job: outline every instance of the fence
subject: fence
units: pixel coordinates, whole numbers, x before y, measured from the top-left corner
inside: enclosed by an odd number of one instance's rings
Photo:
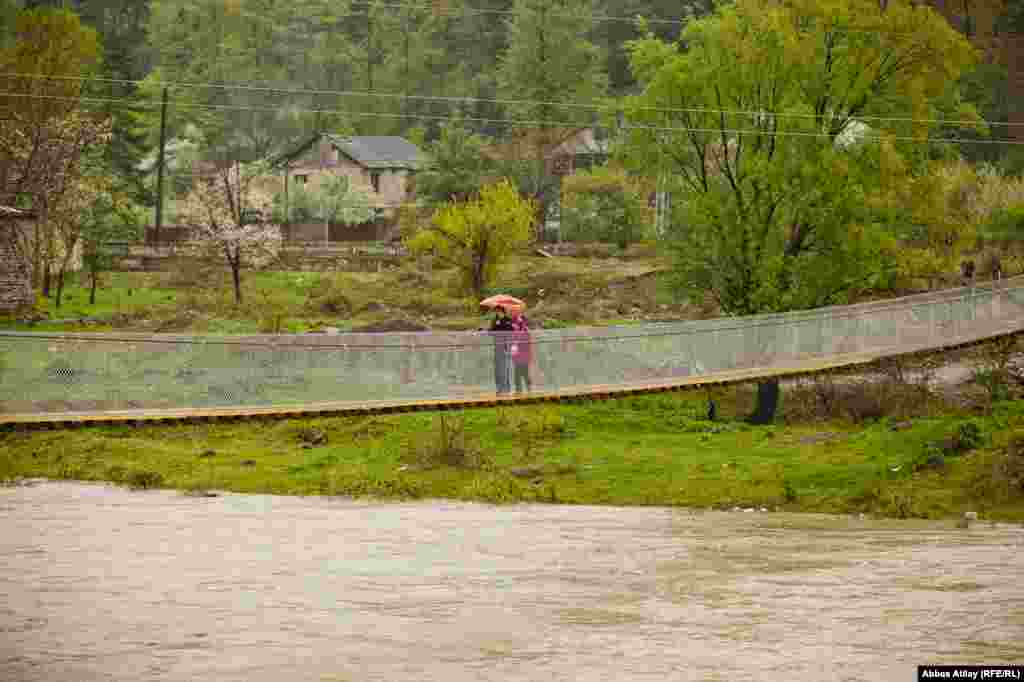
[[[495,392],[495,365],[504,370],[511,345],[528,344],[533,391],[584,391],[593,386],[628,387],[742,369],[796,368],[815,360],[865,352],[891,354],[964,343],[1024,328],[1024,277],[993,284],[872,303],[774,315],[608,328],[578,328],[530,332],[529,339],[466,332],[206,337],[180,335],[0,333],[0,414],[38,414],[227,407],[303,405],[344,401],[372,404],[376,401],[456,400]]]
[[[297,242],[285,242],[280,253],[281,263],[290,268],[318,270],[376,270],[379,263],[395,265],[408,255],[407,249],[401,244],[382,242],[316,244]],[[190,258],[195,243],[187,241],[153,243],[133,242],[106,242],[103,250],[114,259],[113,269],[120,271],[155,271],[173,269],[179,266],[179,259]]]

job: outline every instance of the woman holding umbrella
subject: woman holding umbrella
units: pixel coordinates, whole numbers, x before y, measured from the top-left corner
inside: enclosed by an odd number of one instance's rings
[[[512,319],[509,315],[509,311],[520,311],[526,306],[523,302],[513,297],[505,295],[497,295],[480,302],[482,307],[494,309],[497,313],[488,331],[494,336],[495,360],[494,365],[496,390],[499,395],[511,392],[510,359],[512,344],[512,334],[514,330]]]

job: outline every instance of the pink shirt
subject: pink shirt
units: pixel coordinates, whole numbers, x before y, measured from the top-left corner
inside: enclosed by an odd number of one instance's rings
[[[517,364],[528,364],[532,358],[532,346],[530,339],[528,322],[524,316],[518,315],[512,319],[513,330],[511,352],[512,360]]]

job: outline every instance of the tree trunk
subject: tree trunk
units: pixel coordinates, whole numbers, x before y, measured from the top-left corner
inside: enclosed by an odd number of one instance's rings
[[[33,289],[40,288],[42,283],[41,277],[42,269],[42,252],[41,243],[38,238],[38,234],[34,234],[31,242],[32,252],[32,269],[31,284]]]
[[[58,310],[61,305],[65,276],[65,270],[62,266],[57,275],[57,289],[55,301],[55,306]]]
[[[98,273],[96,269],[92,269],[90,275],[91,273],[90,294],[90,299],[89,301],[90,305],[95,305],[96,299],[96,295],[98,279]]]
[[[48,258],[44,260],[43,266],[42,287],[42,293],[44,297],[48,298],[50,297],[51,275],[51,271],[49,259]]]
[[[474,254],[473,266],[471,276],[471,282],[474,293],[478,298],[482,297],[484,286],[484,261],[485,257],[481,254]]]
[[[236,305],[242,305],[242,295],[240,285],[240,264],[232,264],[232,272]]]
[[[780,393],[780,386],[777,378],[760,382],[758,384],[757,402],[754,413],[749,416],[747,421],[752,424],[769,424],[773,422],[775,417],[779,401]]]

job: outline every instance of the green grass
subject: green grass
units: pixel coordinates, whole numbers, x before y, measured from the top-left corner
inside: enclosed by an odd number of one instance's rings
[[[66,283],[60,309],[56,307],[55,297],[47,298],[40,297],[40,311],[52,319],[95,318],[107,318],[122,314],[132,314],[142,310],[149,310],[155,312],[176,307],[181,293],[173,288],[153,286],[157,280],[143,273],[125,273],[108,273],[109,285],[97,289],[96,304],[90,304],[88,278],[72,275]]]
[[[223,425],[102,427],[52,432],[0,434],[0,478],[31,477],[110,481],[140,487],[150,484],[190,491],[217,489],[254,493],[351,495],[390,498],[426,497],[504,502],[533,501],[581,504],[666,505],[724,508],[736,506],[834,513],[865,512],[898,517],[949,518],[969,509],[982,512],[984,518],[1024,521],[1024,494],[994,495],[987,479],[1007,433],[1024,427],[1024,401],[1002,403],[989,417],[953,414],[916,421],[911,429],[893,431],[885,421],[861,427],[843,422],[755,427],[734,421],[710,423],[699,419],[705,404],[696,394],[650,396],[584,404],[470,411],[463,413],[466,436],[492,464],[480,470],[446,466],[422,469],[413,453],[436,434],[439,416],[426,414],[368,417],[345,417]],[[982,426],[985,447],[951,459],[942,471],[913,472],[925,444],[951,432],[968,418]],[[313,428],[327,434],[327,444],[304,450],[301,431]],[[542,473],[534,480],[514,477],[510,472],[515,467],[535,467]],[[801,439],[829,430],[838,436],[828,442],[802,443]]]

